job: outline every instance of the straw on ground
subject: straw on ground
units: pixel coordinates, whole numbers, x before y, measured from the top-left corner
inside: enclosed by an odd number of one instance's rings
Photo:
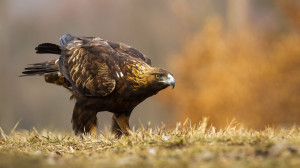
[[[14,131],[8,136],[1,130],[2,138],[0,141],[0,168],[5,167],[95,167],[187,167],[294,167],[300,167],[300,128],[295,126],[290,128],[267,128],[261,131],[257,131],[245,128],[237,124],[231,124],[224,129],[218,130],[211,126],[207,127],[206,120],[197,125],[191,126],[189,122],[182,123],[178,123],[175,129],[168,129],[164,126],[153,129],[149,128],[142,128],[132,132],[132,136],[119,139],[115,139],[114,136],[108,133],[101,134],[96,137],[87,136],[81,137],[77,137],[72,134],[60,133],[56,133],[48,131],[38,131],[34,129],[29,131]]]

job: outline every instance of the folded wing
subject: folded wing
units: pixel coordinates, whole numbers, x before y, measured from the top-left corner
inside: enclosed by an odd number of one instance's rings
[[[114,55],[114,51],[106,42],[99,38],[76,38],[70,35],[64,35],[61,40],[61,44],[63,49],[62,54],[59,61],[60,69],[61,73],[65,76],[72,85],[75,90],[80,93],[87,96],[105,96],[109,94],[114,90],[116,83],[115,74],[119,69],[118,65],[115,62],[113,55]]]

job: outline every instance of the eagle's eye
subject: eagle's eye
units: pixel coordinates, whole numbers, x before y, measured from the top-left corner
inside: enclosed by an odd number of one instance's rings
[[[155,78],[159,79],[160,77],[161,76],[156,74],[155,77]]]

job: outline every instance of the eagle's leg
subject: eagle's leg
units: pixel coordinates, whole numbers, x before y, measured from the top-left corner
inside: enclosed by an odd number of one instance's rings
[[[125,135],[128,136],[130,135],[129,130],[130,132],[129,119],[130,115],[120,114],[115,114],[113,115],[112,132],[115,133],[117,138],[120,138],[123,133]]]
[[[115,115],[113,115],[112,120],[112,125],[111,129],[113,134],[115,134],[116,138],[120,138],[122,136],[122,132],[121,129],[118,124],[115,118]]]
[[[87,108],[83,102],[77,101],[76,102],[73,112],[72,119],[72,123],[73,129],[76,135],[82,134],[86,134],[97,135],[97,115],[96,117],[97,112],[94,110]]]

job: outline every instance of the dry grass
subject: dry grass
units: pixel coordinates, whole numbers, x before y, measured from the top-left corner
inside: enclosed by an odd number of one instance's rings
[[[214,127],[208,127],[206,121],[203,122],[194,126],[190,126],[190,122],[178,123],[175,129],[168,129],[164,126],[154,129],[147,129],[143,128],[135,131],[131,137],[124,137],[120,139],[115,139],[112,135],[105,133],[95,137],[88,136],[81,138],[65,133],[55,133],[47,131],[38,131],[34,129],[31,131],[16,131],[7,136],[2,132],[2,138],[0,142],[0,168],[13,167],[117,167],[219,167],[300,167],[300,128],[294,127],[287,129],[279,129],[267,128],[261,131],[256,131],[242,127],[237,124],[231,124],[222,130],[216,131]]]

